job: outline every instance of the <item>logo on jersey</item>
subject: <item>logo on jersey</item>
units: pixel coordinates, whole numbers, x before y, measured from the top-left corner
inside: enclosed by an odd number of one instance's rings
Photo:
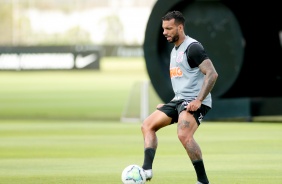
[[[182,62],[184,54],[184,52],[178,52],[176,60],[176,62],[180,63],[181,62]]]
[[[181,77],[183,76],[183,73],[179,67],[173,67],[171,68],[170,69],[170,78]]]

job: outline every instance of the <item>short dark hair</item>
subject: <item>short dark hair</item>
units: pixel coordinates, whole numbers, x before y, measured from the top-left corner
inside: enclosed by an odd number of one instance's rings
[[[183,24],[181,25],[185,26],[185,18],[181,12],[179,11],[171,11],[169,12],[164,16],[162,18],[163,21],[168,21],[172,19],[175,19],[175,23],[178,24]]]

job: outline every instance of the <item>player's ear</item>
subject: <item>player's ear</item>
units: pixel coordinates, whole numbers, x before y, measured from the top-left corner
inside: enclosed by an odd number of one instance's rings
[[[184,28],[182,24],[178,24],[180,25],[178,27],[179,31],[184,31]]]

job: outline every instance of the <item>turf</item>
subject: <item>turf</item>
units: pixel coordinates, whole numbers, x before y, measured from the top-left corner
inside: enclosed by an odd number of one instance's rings
[[[0,183],[14,184],[18,183],[25,184],[48,184],[52,183],[71,184],[121,184],[120,178],[123,168],[130,164],[142,164],[143,158],[143,144],[139,123],[121,123],[113,121],[100,122],[96,121],[84,121],[24,120],[6,120],[0,122]],[[239,184],[246,183],[251,184],[280,183],[282,179],[281,170],[282,154],[282,125],[277,123],[244,123],[204,122],[195,136],[202,149],[206,167],[211,183],[220,184],[220,183]],[[176,125],[158,131],[159,146],[154,163],[154,177],[152,181],[147,183],[169,184],[174,183],[180,184],[195,183],[195,175],[191,164],[176,135]]]
[[[14,118],[23,119],[43,118],[48,119],[62,119],[117,120],[120,118],[131,88],[135,82],[149,80],[145,68],[145,63],[143,58],[103,58],[101,61],[101,70],[95,70],[39,71],[0,71],[0,119],[16,119]]]
[[[119,120],[133,84],[138,81],[148,80],[143,58],[102,58],[100,70],[58,71],[0,71],[0,184],[121,184],[121,171],[129,164],[142,164],[143,158],[143,142],[139,123],[121,123]],[[270,121],[263,119],[264,123],[250,122],[204,122],[200,127],[195,136],[202,149],[208,175],[212,184],[254,184],[281,183],[282,159],[282,124],[277,121]],[[196,180],[193,168],[185,152],[177,138],[175,124],[158,132],[159,146],[154,163],[154,179],[149,183],[168,184],[194,184]]]

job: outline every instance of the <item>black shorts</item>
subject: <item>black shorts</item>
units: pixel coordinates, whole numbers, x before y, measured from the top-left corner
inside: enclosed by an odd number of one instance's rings
[[[189,102],[190,101],[184,100],[174,100],[176,101],[171,101],[159,108],[157,109],[163,112],[168,116],[172,118],[172,120],[171,124],[178,122],[178,119],[179,115],[185,108]],[[202,104],[200,108],[196,111],[190,111],[191,115],[192,113],[198,125],[200,125],[201,122],[204,117],[211,108],[203,104]]]

